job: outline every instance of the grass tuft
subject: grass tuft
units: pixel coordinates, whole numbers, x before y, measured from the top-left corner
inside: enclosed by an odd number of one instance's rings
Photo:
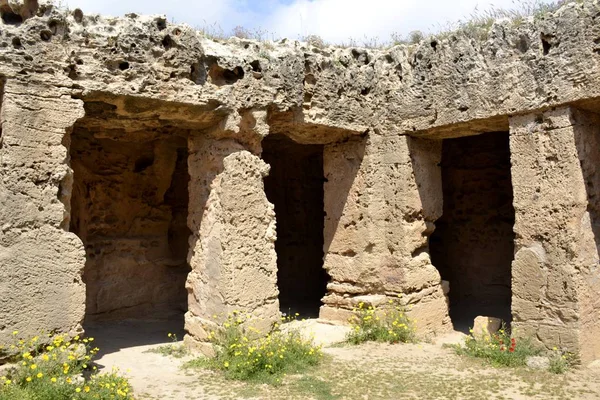
[[[159,346],[145,351],[148,353],[153,353],[160,354],[164,356],[171,356],[175,358],[182,358],[188,355],[188,351],[184,345],[178,343],[178,339],[176,334],[172,333],[168,333],[168,337],[172,340],[173,343],[166,345]]]
[[[575,355],[567,351],[561,350],[557,348],[554,348],[548,357],[549,359],[549,364],[548,371],[554,374],[563,374],[567,372],[578,361]]]

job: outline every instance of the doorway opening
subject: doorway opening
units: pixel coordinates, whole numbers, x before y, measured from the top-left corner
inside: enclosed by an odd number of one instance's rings
[[[323,267],[324,223],[324,196],[323,145],[297,143],[283,135],[269,135],[263,141],[263,158],[271,167],[269,175],[265,180],[265,191],[269,201],[274,204],[277,221],[277,239],[275,246],[277,256],[279,300],[281,311],[285,313],[299,314],[303,317],[318,317],[320,307],[330,278]]]
[[[98,126],[84,118],[77,123],[70,137],[70,153],[74,179],[71,203],[71,217],[70,230],[80,237],[86,248],[86,263],[83,276],[86,287],[86,309],[85,326],[93,331],[100,325],[114,329],[131,321],[161,321],[163,331],[183,334],[183,317],[187,309],[187,292],[184,284],[191,269],[187,262],[190,232],[187,226],[189,181],[187,140],[184,133],[147,131],[123,135],[122,131]],[[148,340],[138,331],[133,340]]]
[[[450,316],[456,330],[468,331],[476,316],[498,317],[510,324],[511,318],[511,265],[514,255],[514,238],[513,227],[515,222],[508,132],[493,132],[474,136],[443,140],[441,164],[443,200],[443,216],[436,221],[436,229],[430,238],[430,249],[432,262],[439,269],[442,279],[450,282],[449,303]]]

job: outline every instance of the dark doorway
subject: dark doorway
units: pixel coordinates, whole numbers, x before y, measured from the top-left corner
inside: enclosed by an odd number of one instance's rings
[[[436,223],[436,229],[430,238],[430,249],[432,261],[440,272],[442,279],[450,282],[450,313],[455,329],[464,331],[471,327],[476,316],[498,317],[509,323],[511,319],[511,265],[514,254],[514,238],[513,227],[515,222],[508,132],[495,132],[474,136],[443,140],[442,159],[443,215]]]
[[[85,119],[78,122],[71,136],[70,152],[74,178],[71,206],[71,231],[77,234],[85,245],[87,258],[83,278],[86,285],[86,324],[103,321],[146,320],[164,320],[177,321],[183,326],[183,316],[187,309],[187,293],[185,282],[190,269],[187,260],[190,232],[187,226],[188,200],[187,140],[184,136],[168,135],[161,136],[155,132],[142,133],[125,138],[112,137],[106,131],[89,129]]]
[[[304,317],[317,317],[322,299],[325,295],[329,277],[323,267],[324,194],[323,145],[309,145],[299,144],[282,135],[269,135],[263,142],[263,158],[271,167],[270,175],[265,179],[265,191],[269,201],[275,205],[277,224],[277,240],[275,246],[277,254],[279,299],[282,313],[298,313]]]

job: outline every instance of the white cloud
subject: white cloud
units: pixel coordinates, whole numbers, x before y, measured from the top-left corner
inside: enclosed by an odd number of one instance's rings
[[[354,39],[358,41],[377,37],[381,41],[388,41],[393,33],[406,34],[414,30],[429,32],[435,31],[451,22],[466,18],[478,7],[482,11],[492,6],[514,8],[516,0],[284,0],[289,4],[283,4],[283,0],[172,0],[168,2],[153,0],[64,0],[71,8],[80,7],[85,12],[93,12],[112,15],[122,15],[129,12],[148,14],[164,14],[178,22],[184,22],[194,26],[218,26],[227,32],[238,25],[251,29],[263,28],[277,36],[295,39],[311,34],[319,35],[328,42],[341,43]]]
[[[406,34],[414,30],[429,32],[435,31],[449,22],[455,22],[469,16],[477,7],[481,10],[489,9],[491,6],[515,8],[514,0],[353,0],[295,0],[292,4],[281,6],[268,19],[268,29],[291,38],[296,38],[310,34],[315,34],[330,42],[347,42],[351,38],[359,40],[376,37],[383,41],[389,40],[393,33]]]
[[[127,13],[150,14],[166,14],[169,19],[179,23],[186,23],[192,26],[219,25],[223,30],[228,31],[236,25],[250,25],[258,17],[254,11],[248,10],[247,0],[195,0],[191,1],[181,0],[173,0],[169,2],[152,0],[106,0],[102,1],[94,0],[67,0],[63,2],[71,8],[80,8],[86,13],[99,13],[104,15],[121,16]]]

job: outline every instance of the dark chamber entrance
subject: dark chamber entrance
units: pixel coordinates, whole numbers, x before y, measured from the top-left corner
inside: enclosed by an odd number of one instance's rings
[[[475,136],[443,140],[442,152],[443,215],[436,223],[436,229],[430,238],[430,249],[432,261],[440,272],[442,279],[450,282],[450,313],[455,329],[463,331],[471,327],[476,316],[499,317],[508,323],[511,319],[511,265],[514,255],[514,234],[515,212],[512,204],[513,198],[509,141],[508,132],[494,132]]]
[[[187,226],[188,200],[187,141],[185,137],[171,136],[157,138],[146,138],[140,134],[138,140],[125,141],[99,137],[85,126],[78,125],[71,136],[71,163],[75,174],[71,207],[71,230],[81,238],[86,247],[87,259],[83,277],[86,284],[87,295],[86,308],[86,322],[157,319],[182,321],[187,308],[187,294],[185,283],[190,268],[187,262],[189,231]]]
[[[326,288],[329,277],[323,267],[324,194],[323,145],[309,145],[299,144],[282,135],[269,135],[263,142],[263,158],[271,167],[270,175],[265,179],[265,192],[270,202],[274,204],[277,218],[277,240],[275,246],[277,254],[279,300],[282,313],[298,313],[303,317],[318,317],[322,297],[326,294]]]

